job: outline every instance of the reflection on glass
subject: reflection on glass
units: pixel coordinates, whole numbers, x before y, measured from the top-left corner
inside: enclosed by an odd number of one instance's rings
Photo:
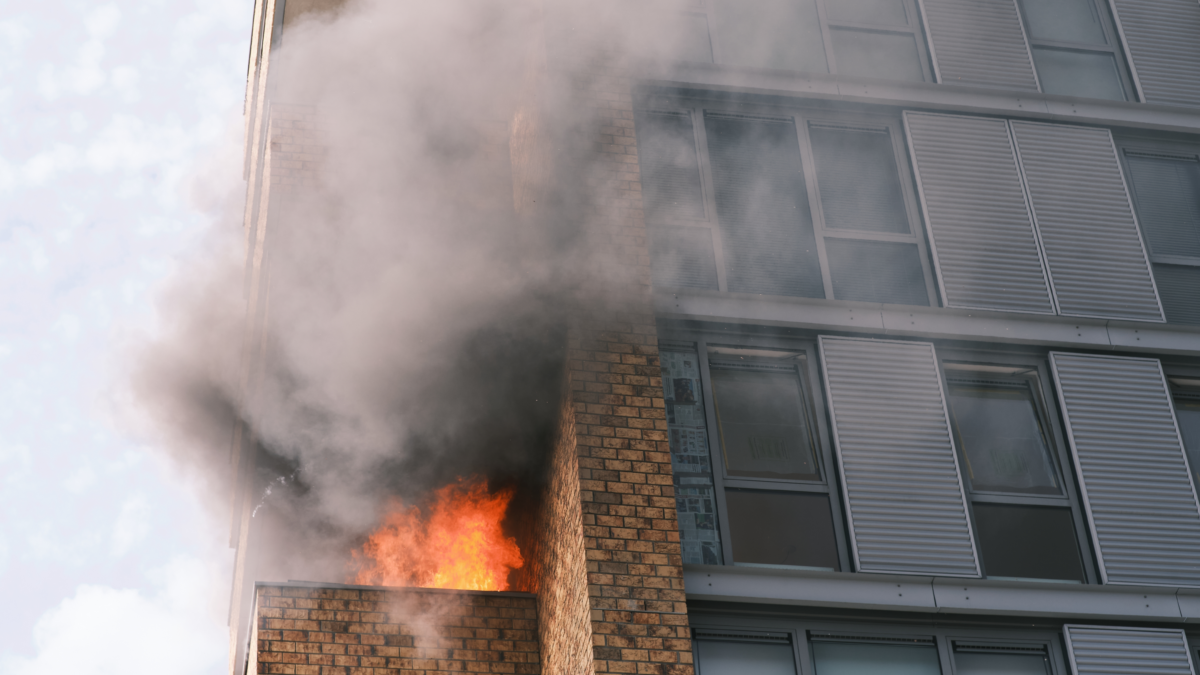
[[[911,244],[834,238],[828,237],[825,243],[835,299],[868,302],[928,306],[929,300],[917,245]]]
[[[819,126],[809,127],[825,226],[831,228],[903,234],[910,233],[891,137],[886,128],[877,131]]]
[[[1193,398],[1191,395],[1176,398],[1176,415],[1185,448],[1187,453],[1187,457],[1197,488],[1200,488],[1200,393]]]
[[[1127,161],[1132,181],[1138,200],[1138,219],[1152,254],[1200,257],[1200,162],[1194,157],[1157,157],[1128,153]]]
[[[925,81],[920,62],[920,57],[915,38],[911,33],[887,33],[835,28],[830,29],[838,74],[858,77],[917,82]]]
[[[1083,583],[1085,579],[1070,508],[1062,508],[983,503],[977,502],[973,504],[975,528],[987,577],[995,577],[1073,581]]]
[[[718,366],[714,364],[711,373],[721,440],[728,472],[732,476],[820,480],[813,444],[803,409],[799,378],[795,372],[761,371]]]
[[[734,563],[743,563],[808,567],[836,570],[839,566],[829,496],[823,493],[797,493],[726,490],[726,502]]]
[[[1032,38],[1068,42],[1073,42],[1104,45],[1107,41],[1093,0],[1021,0],[1027,30]]]
[[[941,675],[937,649],[933,644],[903,645],[838,642],[813,642],[812,649],[816,675]]]
[[[715,4],[717,28],[723,62],[730,65],[824,73],[828,71],[815,0],[718,0]]]
[[[1044,433],[1031,387],[1025,382],[1014,383],[950,380],[949,385],[949,402],[973,490],[1060,495],[1060,486]]]
[[[1049,675],[1051,671],[1047,654],[1037,654],[1005,653],[999,650],[974,652],[955,650],[955,671],[957,675]]]
[[[835,22],[845,22],[892,26],[903,26],[909,24],[904,0],[826,0],[826,9],[829,20]]]
[[[796,670],[791,644],[780,644],[703,640],[697,640],[698,656],[698,675],[795,675]]]
[[[1125,100],[1125,93],[1112,54],[1034,47],[1032,51],[1042,89],[1045,93],[1115,100]]]

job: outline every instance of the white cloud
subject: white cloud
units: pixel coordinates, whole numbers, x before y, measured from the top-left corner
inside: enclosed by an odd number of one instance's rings
[[[145,538],[150,529],[150,508],[146,499],[140,495],[135,495],[125,501],[114,524],[110,552],[115,557],[120,557],[126,554]]]
[[[8,675],[157,675],[166,671],[176,675],[216,675],[226,666],[227,638],[220,602],[213,599],[228,596],[223,577],[226,571],[192,558],[178,558],[154,574],[156,592],[99,585],[79,585],[74,594],[40,617],[33,629],[36,654],[30,658],[0,657],[0,671]]]

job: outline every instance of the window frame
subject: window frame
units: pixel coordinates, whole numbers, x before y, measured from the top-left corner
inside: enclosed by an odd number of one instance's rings
[[[729,293],[725,258],[715,196],[715,188],[705,126],[706,114],[761,117],[791,121],[795,129],[824,291],[824,301],[861,302],[836,299],[826,245],[828,239],[916,245],[929,308],[942,306],[936,273],[932,262],[903,120],[899,111],[866,111],[844,112],[825,107],[805,106],[802,101],[786,102],[715,101],[711,98],[652,92],[634,104],[635,116],[647,113],[683,114],[691,119],[705,216],[702,220],[670,216],[646,224],[648,230],[657,227],[703,227],[708,229],[712,244],[717,280],[717,292]],[[909,235],[826,227],[821,201],[816,162],[809,133],[812,126],[877,132],[884,131],[889,134]]]
[[[950,375],[945,363],[1029,369],[1038,382],[1032,389],[1045,436],[1063,492],[1062,496],[1040,495],[1022,495],[981,490],[976,491],[969,476],[963,471],[962,482],[975,537],[982,577],[1008,579],[1004,577],[988,577],[974,511],[974,503],[1070,508],[1075,532],[1076,544],[1084,574],[1082,584],[1093,585],[1100,583],[1092,549],[1092,533],[1083,507],[1060,409],[1046,353],[1029,353],[940,348],[935,344],[943,390],[947,393],[946,405],[949,413],[953,443],[961,466],[967,466],[961,436],[949,399]],[[1073,583],[1067,580],[1043,580],[1058,583]]]
[[[817,14],[827,67],[826,73],[777,69],[764,69],[725,63],[719,24],[715,17],[715,0],[697,0],[698,7],[690,7],[683,13],[704,17],[708,30],[712,63],[722,67],[776,72],[799,73],[805,75],[824,75],[840,77],[848,77],[839,74],[833,47],[832,34],[833,29],[851,30],[861,32],[913,36],[924,83],[936,82],[921,9],[918,0],[900,0],[909,19],[908,29],[896,26],[830,20],[827,4],[828,0],[814,0]],[[906,82],[884,78],[855,78],[893,82]]]
[[[819,369],[819,357],[815,340],[792,339],[740,334],[729,337],[708,334],[704,331],[664,331],[659,343],[680,346],[690,345],[695,348],[700,375],[711,469],[724,566],[759,567],[773,567],[751,563],[736,563],[733,558],[732,541],[726,498],[726,489],[792,493],[825,494],[829,500],[839,572],[853,572],[839,486],[839,469],[834,457]],[[804,364],[795,364],[806,417],[815,445],[814,452],[822,479],[818,481],[728,476],[721,443],[710,369],[710,347],[786,351],[804,354]],[[787,569],[809,569],[801,566],[786,566]]]
[[[1126,56],[1124,46],[1116,26],[1115,13],[1108,0],[1087,0],[1100,23],[1106,44],[1100,45],[1067,41],[1039,39],[1032,35],[1026,15],[1025,4],[1028,0],[1014,0],[1029,52],[1030,60],[1037,78],[1039,91],[1049,95],[1062,95],[1045,91],[1034,52],[1038,48],[1045,48],[1076,53],[1111,54],[1125,102],[1139,102],[1137,91]]]
[[[985,627],[928,622],[912,623],[888,623],[873,617],[863,621],[848,619],[799,616],[795,617],[735,616],[693,610],[689,612],[693,635],[693,661],[697,666],[697,675],[704,675],[698,644],[707,635],[720,635],[720,639],[736,642],[739,635],[745,635],[750,643],[755,635],[787,635],[793,648],[797,675],[817,675],[812,647],[824,637],[862,638],[861,642],[892,642],[898,640],[928,639],[936,649],[942,675],[957,675],[958,671],[954,656],[956,643],[967,642],[975,644],[1043,649],[1049,657],[1052,675],[1070,675],[1071,671],[1060,625],[1053,627],[1033,628],[1004,625]]]

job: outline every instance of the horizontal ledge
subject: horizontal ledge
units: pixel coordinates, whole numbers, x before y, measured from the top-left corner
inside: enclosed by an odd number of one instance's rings
[[[955,614],[996,615],[1088,619],[1148,619],[1173,622],[1200,622],[1200,593],[1190,589],[1074,584],[1015,580],[961,579],[938,577],[690,565],[683,566],[687,599],[712,601]]]
[[[388,586],[358,585],[324,582],[290,580],[285,582],[255,581],[255,588],[266,587],[293,588],[326,588],[336,590],[361,590],[383,592],[415,592],[439,594],[466,594],[505,597],[536,598],[536,594],[524,592],[506,591],[489,591],[462,589],[453,589],[431,588],[411,586]]]

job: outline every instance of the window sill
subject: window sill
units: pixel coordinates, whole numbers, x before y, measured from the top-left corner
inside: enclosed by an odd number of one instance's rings
[[[981,614],[1092,619],[1124,619],[1134,617],[1174,622],[1200,622],[1200,590],[1150,587],[1086,585],[1035,581],[954,578],[773,569],[722,566],[684,565],[684,577],[687,599],[694,600],[830,607],[850,609],[908,611],[956,614]]]
[[[716,322],[867,334],[1069,348],[1113,350],[1152,354],[1195,354],[1200,351],[1200,328],[1164,324],[1037,315],[1011,312],[892,305],[682,290],[654,292],[656,316],[661,319]]]
[[[646,73],[642,81],[644,85],[673,88],[702,88],[707,91],[720,91],[896,106],[911,108],[1000,115],[1187,133],[1200,133],[1200,110],[1185,107],[1074,97],[969,86],[857,79],[842,79],[835,76],[798,73],[753,72],[708,65],[681,65]]]

